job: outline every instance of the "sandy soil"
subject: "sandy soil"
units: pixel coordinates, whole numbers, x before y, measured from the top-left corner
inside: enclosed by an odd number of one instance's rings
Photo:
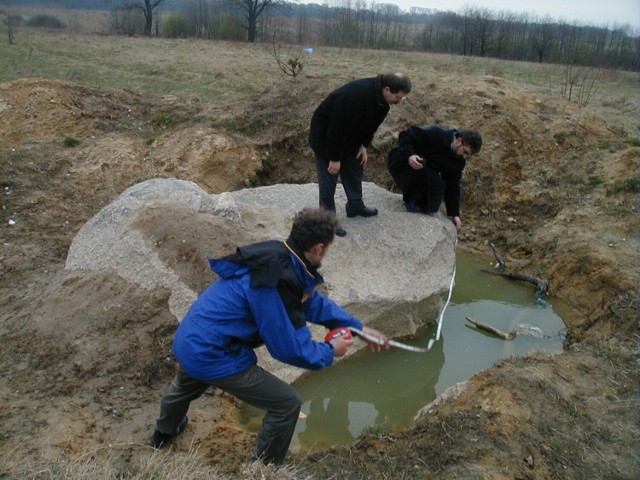
[[[306,98],[300,108],[308,110],[321,99],[326,88],[322,79],[276,86],[254,104],[224,113],[254,132],[252,137],[211,127],[215,109],[175,99],[149,98],[118,90],[103,90],[54,81],[26,79],[0,85],[0,177],[2,184],[1,313],[0,456],[6,460],[0,470],[2,478],[21,478],[26,459],[55,461],[100,455],[106,448],[123,472],[132,472],[152,451],[147,445],[159,399],[174,370],[171,342],[176,323],[167,310],[168,291],[145,291],[112,275],[63,271],[67,249],[81,225],[128,186],[149,178],[173,176],[195,181],[213,193],[260,184],[314,181],[304,125],[285,129],[294,99]],[[551,292],[584,314],[584,320],[569,326],[566,353],[558,356],[537,355],[504,361],[470,380],[466,393],[440,406],[410,430],[366,436],[350,448],[341,447],[290,459],[305,476],[316,478],[636,478],[637,417],[638,406],[636,341],[637,237],[637,190],[623,187],[638,174],[640,148],[631,146],[625,133],[608,127],[604,118],[557,98],[543,98],[501,79],[482,76],[412,94],[413,106],[431,105],[421,119],[390,114],[372,149],[367,179],[391,188],[383,160],[396,132],[408,124],[451,118],[453,110],[485,135],[485,147],[466,169],[462,247],[487,253],[489,240],[499,248],[512,269],[549,279]],[[192,406],[192,422],[170,453],[197,450],[197,457],[231,475],[239,475],[254,439],[239,429],[233,423],[234,398],[213,391]],[[176,246],[176,262],[201,290],[212,278],[198,257]],[[154,233],[169,245],[175,240],[169,230]],[[158,129],[158,110],[172,119]],[[64,145],[70,138],[82,140],[78,146]]]

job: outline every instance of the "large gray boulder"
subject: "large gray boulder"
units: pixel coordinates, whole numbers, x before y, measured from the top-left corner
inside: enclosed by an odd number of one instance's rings
[[[192,182],[173,179],[153,179],[129,188],[82,227],[71,245],[66,262],[66,269],[112,270],[125,279],[146,289],[165,288],[171,291],[169,308],[179,322],[205,285],[206,256],[231,253],[237,245],[268,239],[287,239],[293,215],[303,208],[317,206],[318,184],[269,186],[211,195]],[[401,196],[365,182],[363,192],[366,204],[379,208],[379,216],[371,218],[345,218],[343,205],[346,201],[340,185],[336,195],[339,219],[349,235],[335,240],[320,270],[326,281],[327,294],[366,324],[391,336],[406,336],[435,320],[450,283],[455,261],[455,229],[450,221],[441,215],[431,216],[407,213],[402,205]],[[287,381],[293,381],[304,372],[276,362],[263,350],[259,354],[261,364]],[[189,274],[174,257],[186,257],[185,250],[197,268]],[[321,337],[325,332],[314,328],[314,334]]]

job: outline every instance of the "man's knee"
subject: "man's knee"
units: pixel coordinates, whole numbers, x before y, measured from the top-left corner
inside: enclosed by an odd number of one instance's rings
[[[299,411],[302,405],[302,399],[297,391],[294,391],[291,397],[290,398],[289,404],[292,409]]]
[[[301,408],[302,404],[302,400],[298,392],[294,390],[290,395],[281,402],[280,407],[285,415],[289,416],[289,415],[297,417]]]

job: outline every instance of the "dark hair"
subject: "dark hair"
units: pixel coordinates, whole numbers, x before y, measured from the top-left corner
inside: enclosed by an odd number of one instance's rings
[[[290,237],[302,251],[307,251],[316,244],[322,243],[327,245],[333,241],[335,237],[335,232],[338,227],[338,221],[334,212],[328,211],[323,209],[305,208],[294,216]]]
[[[409,77],[402,73],[398,72],[394,73],[386,73],[381,76],[381,84],[382,88],[389,87],[391,93],[397,93],[401,91],[408,94],[411,91],[412,85]]]
[[[463,130],[459,132],[459,136],[461,137],[464,144],[470,147],[473,151],[473,153],[477,153],[481,150],[482,144],[482,138],[480,134],[476,131],[472,130]]]

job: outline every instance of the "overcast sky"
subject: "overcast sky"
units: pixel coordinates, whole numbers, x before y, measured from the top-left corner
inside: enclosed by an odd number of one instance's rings
[[[398,5],[404,10],[408,11],[411,6],[460,12],[466,5],[479,8],[485,7],[494,12],[505,11],[517,13],[527,13],[543,17],[547,15],[556,20],[563,20],[569,23],[576,21],[582,24],[587,24],[599,26],[608,26],[630,24],[636,29],[640,29],[640,0],[489,0],[377,0],[377,3],[390,3]]]

